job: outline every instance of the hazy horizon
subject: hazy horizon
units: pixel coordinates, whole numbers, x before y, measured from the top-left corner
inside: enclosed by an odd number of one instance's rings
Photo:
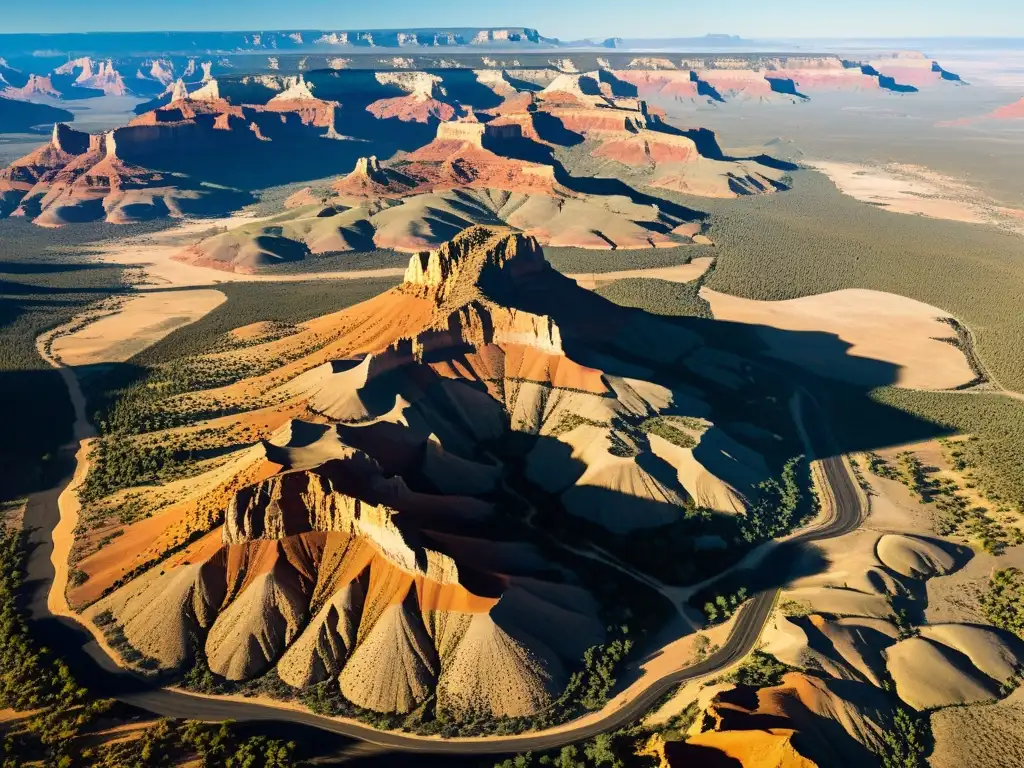
[[[262,30],[366,29],[528,26],[544,35],[565,40],[616,37],[640,39],[690,38],[713,34],[730,34],[752,39],[891,39],[978,38],[1011,39],[1024,36],[1024,13],[1017,2],[1006,0],[979,0],[966,12],[963,5],[952,0],[907,0],[897,7],[881,0],[865,0],[855,6],[828,6],[808,0],[785,0],[769,5],[749,0],[721,0],[712,7],[686,7],[661,0],[637,0],[624,9],[621,3],[607,0],[553,4],[544,0],[520,0],[512,11],[485,8],[469,0],[444,0],[427,4],[404,0],[384,0],[368,6],[340,8],[338,3],[325,0],[293,0],[285,20],[278,4],[264,0],[224,0],[215,6],[202,0],[180,0],[170,15],[165,4],[150,0],[94,0],[86,5],[76,0],[51,0],[43,10],[36,6],[9,7],[4,10],[6,34],[61,34],[99,32],[208,32]],[[181,18],[195,18],[193,25],[181,25]]]

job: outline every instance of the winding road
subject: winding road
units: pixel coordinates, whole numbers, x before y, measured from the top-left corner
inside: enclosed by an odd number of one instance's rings
[[[32,591],[28,610],[41,638],[67,660],[76,676],[93,691],[164,717],[216,721],[260,721],[302,725],[366,742],[392,751],[456,755],[504,754],[548,749],[583,740],[637,721],[667,692],[679,684],[725,670],[753,650],[780,594],[778,586],[758,592],[741,608],[731,635],[722,647],[702,661],[655,679],[625,704],[596,719],[591,715],[576,728],[570,723],[548,731],[509,736],[444,739],[378,730],[364,725],[323,717],[309,712],[232,699],[209,697],[158,688],[157,684],[118,667],[100,647],[90,633],[72,619],[52,614],[46,600],[54,577],[52,532],[60,520],[58,497],[72,478],[71,471],[56,487],[30,497],[25,518],[33,528],[34,548],[28,561],[28,581]],[[786,575],[799,547],[815,541],[840,536],[857,528],[867,511],[856,483],[842,457],[833,455],[830,437],[817,434],[818,455],[826,455],[820,462],[835,498],[834,515],[820,524],[772,547],[757,567]],[[65,447],[63,458],[72,468],[76,445]],[[820,417],[805,420],[823,430],[826,421]],[[62,367],[61,374],[75,375]]]

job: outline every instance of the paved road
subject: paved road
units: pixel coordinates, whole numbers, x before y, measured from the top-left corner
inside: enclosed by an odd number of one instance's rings
[[[48,536],[59,518],[56,501],[63,483],[56,489],[35,495],[30,501],[26,517],[38,527],[35,536],[39,544],[29,560],[29,579],[36,586],[29,608],[47,643],[68,659],[74,672],[91,690],[166,717],[208,720],[267,721],[301,724],[399,751],[455,755],[478,754],[506,754],[559,747],[635,722],[675,685],[723,670],[752,651],[772,610],[779,591],[777,586],[757,593],[742,608],[735,628],[725,645],[702,662],[666,675],[619,709],[594,722],[553,733],[529,734],[501,738],[440,740],[379,731],[367,726],[344,723],[310,713],[281,709],[248,702],[208,698],[162,689],[118,668],[75,621],[49,615],[45,597],[54,572],[49,559],[52,546]],[[774,562],[779,573],[786,573],[799,547],[811,542],[843,535],[859,527],[864,512],[856,484],[840,457],[830,457],[821,462],[836,499],[836,516],[820,527],[797,536],[774,549],[758,567],[762,572]],[[823,427],[821,418],[813,420],[814,426]],[[819,436],[820,446],[829,441]]]

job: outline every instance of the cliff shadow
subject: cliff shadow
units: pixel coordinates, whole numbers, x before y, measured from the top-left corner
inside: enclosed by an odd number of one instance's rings
[[[822,400],[822,418],[836,423],[835,437],[822,456],[872,450],[952,434],[950,429],[881,403],[871,397],[873,390],[898,384],[900,368],[891,362],[850,355],[851,344],[831,333],[820,331],[790,331],[767,326],[691,317],[660,316],[644,310],[620,306],[591,291],[582,289],[572,280],[551,269],[519,282],[515,294],[497,297],[511,306],[549,317],[559,326],[566,354],[577,360],[593,359],[594,352],[600,353],[600,369],[608,374],[635,378],[637,367],[642,366],[650,380],[676,390],[692,381],[707,397],[712,407],[728,413],[751,407],[745,400],[770,383],[774,395],[803,388]]]
[[[852,68],[859,68],[863,74],[877,79],[880,87],[884,90],[900,93],[911,93],[918,92],[917,88],[911,85],[899,84],[893,77],[884,75],[871,65],[867,64],[855,65]],[[844,66],[848,64],[844,60]]]
[[[598,82],[607,86],[610,91],[612,96],[626,98],[635,98],[639,96],[639,88],[635,85],[618,78],[610,71],[603,68],[598,71]]]
[[[497,94],[494,90],[481,82],[472,70],[454,69],[443,69],[439,70],[427,70],[429,74],[439,77],[445,94],[446,98],[471,107],[477,110],[492,109],[503,103],[503,98]]]
[[[676,135],[684,136],[694,142],[700,155],[709,159],[734,162],[746,160],[753,161],[777,170],[790,172],[799,170],[800,166],[791,162],[773,157],[766,154],[745,157],[726,154],[719,143],[716,132],[707,128],[693,128],[681,129],[666,123],[659,123],[659,130]]]
[[[696,71],[690,71],[690,80],[696,84],[697,94],[705,97],[715,102],[721,103],[725,103],[724,97],[719,93],[715,87],[706,81],[700,78]]]
[[[919,90],[916,86],[898,83],[893,77],[880,74],[878,77],[879,86],[883,89],[898,93],[915,93]]]
[[[506,70],[502,70],[502,79],[517,91],[522,91],[534,93],[540,92],[544,88],[541,85],[512,75]]]
[[[125,160],[150,168],[183,176],[177,183],[182,188],[206,188],[223,202],[231,195],[243,195],[271,186],[322,179],[350,172],[359,157],[373,155],[388,157],[403,146],[409,146],[405,126],[380,125],[373,139],[334,139],[326,137],[327,129],[313,127],[289,130],[287,126],[271,123],[272,118],[265,121],[269,126],[267,133],[241,129],[235,131],[197,130],[192,132],[192,140],[153,143],[161,148],[159,154],[145,150],[146,142],[139,142],[139,147],[120,149],[125,142],[119,139],[119,153]]]
[[[607,196],[614,195],[626,197],[632,202],[640,205],[655,206],[660,210],[687,222],[704,220],[708,217],[706,213],[663,198],[656,197],[640,191],[620,179],[595,176],[572,176],[561,164],[555,164],[555,178],[558,183],[574,192],[598,196]]]
[[[544,141],[564,147],[576,146],[583,143],[586,139],[583,135],[567,129],[558,117],[543,111],[534,111],[533,116],[533,123],[539,137]]]
[[[776,93],[793,96],[807,101],[809,97],[798,91],[796,82],[792,78],[778,77],[765,77],[773,93]]]

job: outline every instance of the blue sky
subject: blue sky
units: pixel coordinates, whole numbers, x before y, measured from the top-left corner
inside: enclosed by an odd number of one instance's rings
[[[697,36],[712,32],[738,34],[748,37],[880,37],[983,36],[1024,36],[1024,0],[714,0],[587,0],[516,0],[500,2],[493,0],[170,0],[0,0],[0,32],[63,32],[94,31],[292,29],[526,25],[538,28],[542,34],[560,37],[620,37]]]

